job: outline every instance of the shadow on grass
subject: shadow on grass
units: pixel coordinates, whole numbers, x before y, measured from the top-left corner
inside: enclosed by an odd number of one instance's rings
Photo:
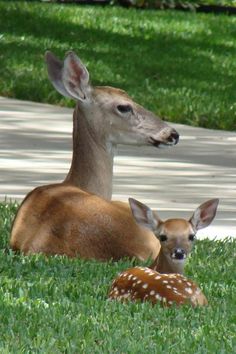
[[[91,12],[94,16],[94,22],[84,25],[80,24],[81,7],[73,7],[74,15],[79,14],[77,18],[71,18],[71,8],[61,7],[58,15],[59,7],[54,7],[55,13],[47,6],[35,7],[39,11],[32,11],[33,7],[19,6],[13,6],[8,8],[6,15],[1,9],[0,18],[3,33],[16,37],[0,44],[2,49],[0,74],[6,83],[3,87],[2,94],[20,98],[53,103],[58,100],[58,94],[52,90],[51,86],[46,77],[46,69],[42,64],[45,50],[50,49],[63,59],[66,50],[73,49],[88,66],[91,73],[93,83],[99,85],[108,84],[112,86],[124,88],[143,104],[147,105],[152,109],[156,109],[156,95],[163,89],[165,96],[170,92],[181,91],[180,95],[187,96],[190,89],[197,95],[204,95],[209,101],[223,99],[227,100],[229,106],[233,106],[236,100],[236,87],[234,78],[236,68],[236,64],[225,67],[221,63],[228,57],[236,57],[236,48],[232,44],[236,31],[230,24],[224,30],[224,41],[220,40],[222,36],[223,24],[215,22],[214,17],[198,17],[200,23],[206,27],[193,35],[183,31],[160,30],[156,27],[145,29],[140,16],[140,23],[133,24],[129,11],[108,8]],[[108,27],[104,30],[96,16],[107,14],[116,17],[116,12],[122,13],[122,17],[127,21],[126,26],[134,26],[132,31],[127,29],[126,33],[116,33]],[[172,14],[150,13],[150,17],[154,24],[159,18],[168,27],[171,21],[179,23],[185,23],[192,19],[194,26],[196,19],[195,15],[178,14],[178,19]],[[211,120],[217,126],[221,124],[214,115]],[[67,102],[62,98],[61,103]],[[7,15],[7,21],[3,20]],[[227,87],[229,91],[225,93]]]

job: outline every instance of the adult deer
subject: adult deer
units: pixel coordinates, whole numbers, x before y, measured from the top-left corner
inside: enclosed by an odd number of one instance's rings
[[[166,123],[136,103],[123,91],[109,87],[93,87],[89,82],[89,75],[87,69],[73,52],[68,52],[63,63],[50,52],[46,52],[46,56],[49,78],[56,90],[65,96],[71,97],[77,101],[73,117],[73,154],[71,167],[67,176],[62,183],[38,187],[28,194],[21,204],[13,224],[10,243],[13,250],[19,250],[26,254],[41,252],[47,254],[64,254],[71,257],[77,256],[105,260],[113,258],[115,260],[125,256],[143,259],[150,257],[154,259],[159,252],[160,244],[152,232],[140,228],[134,221],[129,208],[125,203],[117,202],[111,202],[114,147],[118,144],[151,145],[158,147],[162,145],[175,145],[178,141],[178,133]]]

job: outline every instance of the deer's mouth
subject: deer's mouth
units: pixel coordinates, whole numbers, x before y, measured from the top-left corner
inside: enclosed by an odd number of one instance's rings
[[[184,264],[186,260],[187,256],[185,255],[181,258],[176,258],[175,256],[171,255],[168,256],[169,262],[173,264],[173,263],[177,265],[178,264]]]
[[[159,146],[163,143],[162,142],[151,137],[149,139],[149,143],[154,146],[157,147],[161,147]]]
[[[181,264],[185,262],[185,258],[181,259],[171,258],[171,260],[172,262],[177,264]]]
[[[149,138],[149,143],[156,147],[160,148],[163,147],[168,146],[172,146],[177,144],[179,140],[179,135],[176,131],[172,133],[167,139],[163,141],[156,139],[152,137]]]

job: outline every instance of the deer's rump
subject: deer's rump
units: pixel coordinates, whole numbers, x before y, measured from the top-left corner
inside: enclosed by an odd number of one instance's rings
[[[14,221],[11,234],[10,244],[12,249],[23,252],[24,254],[39,253],[39,252],[50,255],[57,254],[62,254],[72,257],[94,258],[99,260],[118,259],[125,257],[135,257],[142,260],[149,258],[154,259],[158,254],[160,249],[160,245],[153,233],[142,228],[137,225],[132,216],[129,207],[125,203],[117,202],[109,202],[95,195],[88,194],[76,187],[70,186],[63,184],[55,184],[36,188],[26,196],[19,209]]]

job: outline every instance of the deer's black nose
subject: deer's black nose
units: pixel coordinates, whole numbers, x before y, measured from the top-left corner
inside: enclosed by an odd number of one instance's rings
[[[186,256],[185,251],[182,249],[177,249],[175,250],[174,250],[173,254],[173,258],[180,260],[184,259]]]
[[[174,144],[175,145],[177,144],[179,140],[179,135],[178,133],[174,128],[168,139],[168,141]]]

